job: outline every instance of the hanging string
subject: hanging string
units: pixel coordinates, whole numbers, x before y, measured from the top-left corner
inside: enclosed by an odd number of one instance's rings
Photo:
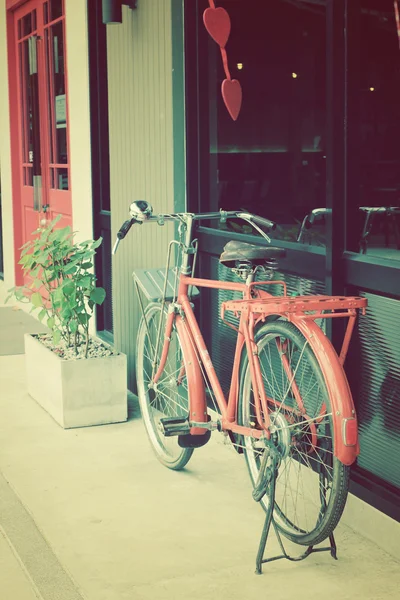
[[[224,69],[226,77],[229,80],[231,80],[231,77],[229,69],[228,64],[227,54],[225,48],[220,48],[223,64]]]

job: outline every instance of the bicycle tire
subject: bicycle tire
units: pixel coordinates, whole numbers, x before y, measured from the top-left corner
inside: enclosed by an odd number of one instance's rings
[[[166,417],[186,417],[189,413],[189,394],[186,382],[186,370],[178,332],[173,326],[167,360],[163,371],[155,389],[148,388],[151,380],[152,364],[156,348],[156,341],[161,312],[161,305],[157,303],[151,303],[146,308],[140,324],[137,337],[136,360],[136,375],[138,395],[141,412],[146,431],[152,447],[159,461],[165,466],[174,470],[180,470],[184,468],[193,454],[193,449],[179,447],[177,436],[165,437],[160,428],[160,419]],[[158,360],[161,355],[164,337],[164,329],[162,327],[158,353]],[[168,313],[165,309],[163,315],[163,326]]]
[[[347,499],[350,468],[342,464],[333,454],[334,423],[331,417],[332,409],[324,377],[314,353],[301,332],[292,323],[280,320],[260,326],[255,335],[271,419],[276,430],[270,437],[279,449],[281,459],[277,473],[274,512],[274,520],[280,532],[294,543],[310,546],[317,544],[329,537],[339,522]],[[238,422],[242,425],[256,425],[247,352],[243,354],[240,375],[240,391],[238,411]],[[243,437],[244,454],[252,483],[254,488],[263,451],[255,447],[255,440],[249,437]],[[298,394],[304,404],[307,418],[293,412],[299,413],[294,390],[297,383]],[[283,355],[289,364],[297,358],[296,368],[285,371]],[[267,492],[260,503],[266,511],[271,501]],[[327,408],[322,416],[324,402]],[[325,499],[321,491],[325,487]],[[299,500],[303,505],[300,512]]]

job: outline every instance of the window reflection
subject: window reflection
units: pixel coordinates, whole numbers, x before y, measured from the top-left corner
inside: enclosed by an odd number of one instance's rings
[[[239,79],[243,89],[243,104],[238,120],[233,122],[226,109],[220,94],[221,83],[225,76],[218,48],[203,28],[200,33],[206,52],[200,52],[200,60],[208,54],[208,62],[203,65],[202,85],[208,86],[209,164],[202,177],[202,210],[245,209],[276,221],[279,226],[273,235],[278,238],[306,243],[325,245],[325,219],[322,213],[300,237],[302,222],[315,209],[325,207],[326,158],[325,149],[325,104],[326,71],[325,66],[326,44],[325,9],[322,3],[288,2],[280,0],[236,2],[232,0],[218,2],[230,15],[232,27],[227,49],[232,78]],[[231,226],[238,231],[247,232],[247,226],[237,222]],[[209,205],[204,206],[206,197]]]
[[[354,193],[348,196],[348,249],[368,255],[399,260],[400,256],[400,67],[400,55],[399,40],[397,35],[394,4],[393,0],[360,0],[360,7],[355,24],[349,34],[349,48],[354,60],[350,80],[352,86],[350,100],[354,103],[351,146],[352,150],[352,166],[349,175]]]

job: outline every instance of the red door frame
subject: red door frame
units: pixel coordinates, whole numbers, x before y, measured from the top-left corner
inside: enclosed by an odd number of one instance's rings
[[[15,279],[17,286],[24,283],[22,270],[18,264],[20,256],[20,248],[24,241],[22,206],[20,198],[22,182],[21,171],[21,142],[22,138],[21,123],[19,108],[21,104],[20,98],[19,69],[15,21],[15,11],[31,0],[6,0],[6,16],[8,63],[9,91],[10,139],[13,217],[14,227],[14,251]],[[50,196],[54,202],[46,218],[53,218],[58,211],[60,194],[62,191],[50,188],[49,179],[49,126],[51,127],[46,119],[41,119],[40,126],[44,144],[42,155],[45,163],[42,167],[42,186],[47,188],[47,203]],[[70,154],[68,96],[68,79],[67,68],[65,63],[65,92],[66,96],[67,132],[68,164],[59,167],[68,167],[69,179],[69,198],[70,218],[63,224],[72,224],[72,216],[70,164]],[[39,86],[39,102],[45,102],[47,91],[42,82]],[[64,54],[66,57],[65,28],[65,11],[64,14]],[[44,61],[44,53],[43,51],[41,60]]]
[[[23,284],[22,272],[18,267],[18,262],[20,253],[19,249],[22,244],[22,229],[20,226],[22,219],[21,203],[15,201],[20,189],[20,172],[19,174],[20,162],[19,121],[19,117],[18,108],[19,104],[18,91],[18,79],[15,32],[14,25],[14,15],[10,5],[15,8],[23,3],[15,0],[8,0],[6,16],[8,59],[9,89],[10,142],[12,186],[14,234],[14,253],[15,275],[16,284],[19,285]]]

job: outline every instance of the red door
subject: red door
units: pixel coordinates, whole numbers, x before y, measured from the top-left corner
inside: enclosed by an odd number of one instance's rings
[[[12,54],[15,64],[14,77],[12,73],[12,64],[10,60],[10,88],[14,83],[14,97],[17,102],[12,122],[12,135],[16,134],[19,141],[12,151],[14,184],[15,226],[16,248],[30,239],[32,233],[39,225],[59,214],[63,215],[59,225],[71,224],[72,216],[68,138],[67,88],[65,61],[65,25],[64,0],[30,0],[13,12],[12,25],[13,32],[8,41],[14,45]],[[21,271],[17,269],[17,283],[21,282]],[[16,260],[20,257],[17,249]]]

